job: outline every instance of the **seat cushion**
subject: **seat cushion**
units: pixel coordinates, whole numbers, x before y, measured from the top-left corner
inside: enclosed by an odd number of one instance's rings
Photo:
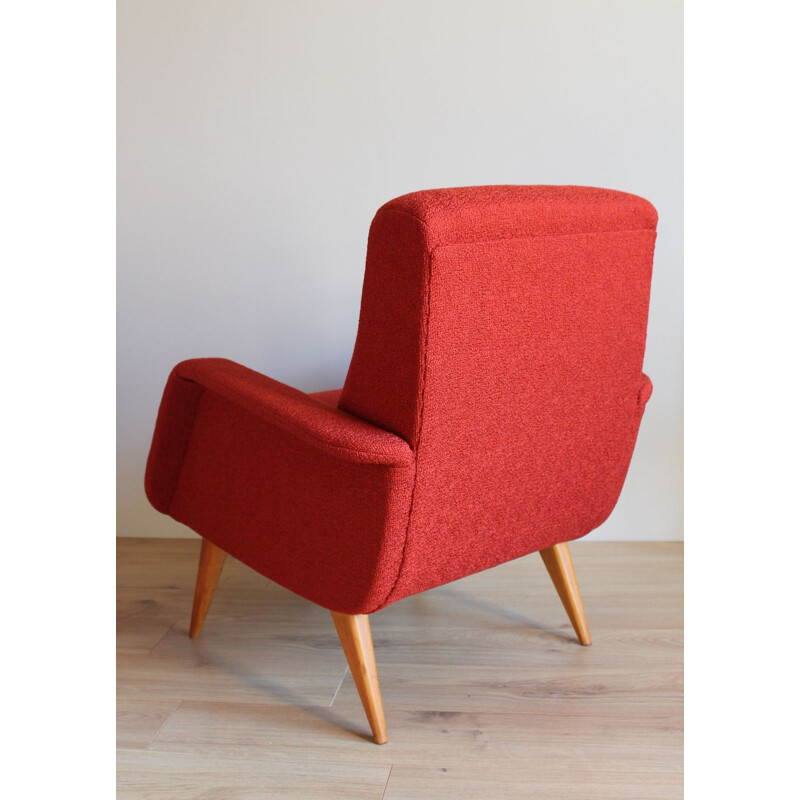
[[[309,395],[328,405],[335,408],[338,407],[339,398],[341,394],[342,388],[334,390],[329,390],[312,393]]]

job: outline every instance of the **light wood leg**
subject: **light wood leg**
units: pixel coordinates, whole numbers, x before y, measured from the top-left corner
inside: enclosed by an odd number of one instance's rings
[[[540,551],[541,556],[581,644],[586,645],[591,645],[591,637],[582,601],[579,590],[569,549],[567,543],[562,543]]]
[[[349,615],[330,611],[344,651],[376,743],[383,744],[388,741],[383,706],[378,679],[368,615]]]
[[[189,634],[192,638],[198,637],[202,630],[226,556],[224,551],[204,538],[202,541]]]

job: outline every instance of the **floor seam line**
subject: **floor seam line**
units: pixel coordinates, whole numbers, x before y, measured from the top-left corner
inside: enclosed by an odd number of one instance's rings
[[[158,737],[165,727],[169,722],[180,707],[184,701],[180,700],[177,704],[152,738],[144,749],[144,752],[148,752],[151,745]]]
[[[345,667],[343,675],[339,683],[332,699],[328,707],[332,707],[335,700],[338,695],[340,689],[348,672],[349,667]]]
[[[181,620],[176,620],[168,629],[159,639],[147,653],[146,655],[150,655],[161,643],[166,637],[175,627]]]
[[[392,773],[393,767],[393,763],[390,767],[386,782],[381,798],[381,800],[384,800],[388,786],[389,781]]]

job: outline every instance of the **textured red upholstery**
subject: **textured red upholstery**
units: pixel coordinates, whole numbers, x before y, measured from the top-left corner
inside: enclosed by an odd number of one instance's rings
[[[206,359],[183,362],[171,374],[162,402],[147,469],[146,490],[152,503],[265,575],[327,608],[350,614],[369,613],[403,597],[590,532],[607,518],[619,497],[651,385],[642,371],[656,215],[649,202],[629,194],[581,187],[498,187],[420,191],[391,201],[379,210],[371,226],[357,342],[343,391],[306,395],[226,360]]]
[[[146,489],[150,502],[255,569],[300,594],[335,610],[381,604],[397,573],[413,477],[413,453],[404,440],[289,387],[224,359],[198,359],[177,364],[166,386],[147,467]]]
[[[341,393],[341,389],[336,390],[330,390],[313,393],[311,396],[328,405],[337,408],[338,406],[339,400]]]

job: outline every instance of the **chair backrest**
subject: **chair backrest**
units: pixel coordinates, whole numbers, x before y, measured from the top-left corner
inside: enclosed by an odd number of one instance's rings
[[[586,187],[496,186],[422,191],[392,200],[378,211],[371,225],[357,341],[339,407],[403,436],[416,452],[416,477],[404,545],[403,568],[388,602],[554,544],[584,535],[602,523],[617,503],[651,386],[642,371],[657,213],[648,201],[630,194]]]

